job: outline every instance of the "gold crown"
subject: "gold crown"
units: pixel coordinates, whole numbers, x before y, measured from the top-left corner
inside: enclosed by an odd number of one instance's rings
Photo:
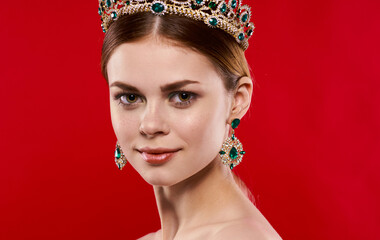
[[[123,15],[128,15],[140,12],[151,12],[157,15],[171,14],[175,14],[197,20],[202,21],[210,27],[215,28],[220,28],[235,38],[245,52],[248,47],[248,39],[252,36],[254,29],[254,24],[250,22],[251,14],[251,8],[247,5],[242,5],[242,0],[99,0],[99,7],[98,11],[102,21],[101,25],[104,33],[106,32],[113,21],[117,20],[117,18]]]

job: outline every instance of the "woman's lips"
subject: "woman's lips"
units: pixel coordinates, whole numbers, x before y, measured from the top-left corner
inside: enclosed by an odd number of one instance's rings
[[[139,151],[145,161],[151,164],[162,164],[169,161],[171,159],[172,159],[179,150],[171,150],[155,149],[157,150],[151,149],[141,149]]]

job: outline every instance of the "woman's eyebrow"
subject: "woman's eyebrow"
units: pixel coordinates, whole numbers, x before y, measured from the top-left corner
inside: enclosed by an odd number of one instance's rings
[[[137,88],[133,86],[119,81],[117,81],[113,82],[110,86],[110,88],[115,86],[120,88],[126,91],[134,92],[138,93],[140,92]]]
[[[187,79],[179,81],[172,83],[170,83],[160,87],[162,92],[170,92],[178,89],[184,86],[191,84],[199,84],[200,82],[192,80],[188,80]]]
[[[200,82],[192,80],[188,80],[187,79],[183,80],[171,83],[165,85],[160,87],[161,91],[164,92],[170,92],[176,90],[177,90],[182,87],[191,84],[199,84]],[[133,86],[119,81],[115,81],[110,85],[110,89],[112,87],[118,87],[126,91],[134,92],[136,93],[140,93],[140,92],[137,88]]]

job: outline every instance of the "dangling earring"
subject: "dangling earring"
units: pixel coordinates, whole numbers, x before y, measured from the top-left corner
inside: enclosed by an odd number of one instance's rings
[[[116,144],[115,155],[115,162],[117,166],[121,171],[122,169],[125,165],[126,165],[127,161],[117,140]]]
[[[234,119],[231,123],[232,131],[232,135],[224,141],[221,151],[219,153],[223,163],[224,164],[230,167],[231,170],[236,166],[242,161],[242,158],[245,153],[245,151],[243,151],[243,147],[241,143],[236,137],[234,133],[234,129],[239,125],[240,121],[239,119]]]

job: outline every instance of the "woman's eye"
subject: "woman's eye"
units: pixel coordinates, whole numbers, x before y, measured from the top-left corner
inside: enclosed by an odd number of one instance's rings
[[[191,104],[194,99],[196,98],[196,94],[189,92],[176,92],[172,94],[171,93],[170,100],[172,103],[173,101],[175,105],[184,106]]]
[[[128,94],[121,96],[121,100],[122,102],[135,103],[137,100],[137,96],[133,94]]]
[[[181,93],[179,94],[179,98],[181,101],[185,101],[184,102],[189,100],[190,98],[190,94],[188,93]]]
[[[176,106],[182,107],[190,105],[196,98],[198,96],[194,93],[181,91],[179,92],[175,92],[169,95],[169,101],[173,103]],[[140,103],[143,102],[142,97],[136,94],[130,93],[119,93],[121,94],[117,94],[114,98],[119,101],[119,104],[121,104],[127,107],[130,107],[135,106]]]
[[[115,96],[115,100],[119,100],[119,104],[125,105],[126,106],[130,106],[138,103],[142,101],[140,96],[136,95],[137,94],[127,93],[120,93]]]

